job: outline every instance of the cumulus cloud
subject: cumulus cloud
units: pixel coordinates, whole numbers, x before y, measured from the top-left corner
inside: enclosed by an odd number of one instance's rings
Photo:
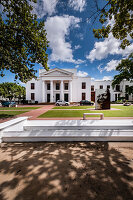
[[[52,51],[51,57],[50,57],[52,61],[59,61],[68,62],[72,62],[76,64],[82,63],[83,61],[79,59],[77,61],[73,59],[73,55],[71,43],[70,42],[66,42],[66,36],[68,36],[71,28],[75,28],[79,27],[77,26],[80,21],[80,19],[76,17],[67,15],[62,15],[64,16],[60,16],[48,17],[46,22],[45,25],[47,32],[47,37],[50,42],[50,47]]]
[[[104,70],[105,69],[101,67],[102,65],[101,63],[100,66],[99,64],[97,68],[100,72],[101,74]]]
[[[111,62],[110,60],[104,68],[104,70],[109,72],[110,71],[115,70],[117,65],[120,63],[120,60],[111,60]]]
[[[74,10],[82,12],[85,8],[86,4],[86,0],[69,0],[69,4],[68,2],[69,7],[73,8]]]
[[[75,67],[76,69],[80,67],[81,66],[77,65]]]
[[[84,61],[86,60],[78,59],[76,60],[74,60],[73,63],[78,64],[78,65],[86,62]]]
[[[105,58],[109,55],[116,55],[114,54],[125,56],[129,55],[133,50],[133,43],[129,46],[127,46],[124,50],[120,48],[120,44],[121,44],[120,40],[115,39],[112,34],[109,34],[109,37],[107,38],[103,41],[99,42],[95,42],[93,50],[90,51],[89,55],[86,56],[86,58],[90,60],[92,62],[97,59],[97,60],[101,60]]]
[[[78,71],[77,74],[77,76],[81,77],[85,77],[88,76],[88,73],[84,71]]]
[[[38,16],[36,17],[41,18],[47,14],[50,16],[56,12],[56,6],[58,2],[58,0],[38,0],[37,3],[29,2],[31,3],[33,7],[33,12]]]
[[[116,68],[120,62],[120,60],[115,60],[113,59],[107,63],[105,67],[101,67],[103,64],[98,65],[97,69],[100,71],[101,74],[103,71],[111,72],[109,71],[116,70]]]
[[[105,76],[104,75],[103,80],[107,80],[105,81],[109,80],[112,80],[112,76]]]

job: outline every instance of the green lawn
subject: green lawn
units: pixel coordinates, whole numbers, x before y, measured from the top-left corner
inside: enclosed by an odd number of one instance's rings
[[[39,116],[39,118],[50,118],[55,117],[53,118],[64,117],[83,117],[83,113],[102,113],[100,112],[104,113],[104,116],[107,117],[133,117],[133,106],[112,106],[112,108],[117,108],[122,110],[99,110],[93,111],[89,110],[83,111],[85,110],[51,110]]]
[[[16,116],[17,115],[27,112],[28,111],[0,111],[0,119],[3,119]]]
[[[32,110],[40,108],[41,107],[0,107],[0,110]]]
[[[83,109],[94,108],[94,106],[57,106],[52,109]]]

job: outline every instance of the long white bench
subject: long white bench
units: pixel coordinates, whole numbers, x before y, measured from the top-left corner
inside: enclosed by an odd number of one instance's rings
[[[83,113],[83,120],[85,120],[87,115],[100,115],[100,120],[104,119],[104,114],[102,113]]]

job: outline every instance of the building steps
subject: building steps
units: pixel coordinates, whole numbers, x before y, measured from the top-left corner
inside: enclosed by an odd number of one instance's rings
[[[51,142],[62,141],[133,141],[133,120],[27,120],[27,118],[20,118],[22,119],[15,120],[11,122],[1,125],[0,133],[1,141],[2,142],[36,142],[47,141]]]
[[[81,130],[45,130],[44,129],[40,130],[22,131],[18,132],[12,131],[4,132],[2,136],[3,140],[3,142],[34,142],[47,141],[51,142],[58,141],[133,141],[133,131],[131,130],[89,130],[85,130],[81,132]]]

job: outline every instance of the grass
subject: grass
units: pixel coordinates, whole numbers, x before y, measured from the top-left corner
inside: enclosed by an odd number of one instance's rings
[[[0,111],[0,119],[10,118],[23,113],[28,112],[26,111]]]
[[[0,107],[0,110],[32,110],[40,108],[41,107]]]
[[[57,109],[83,109],[94,108],[94,106],[55,106],[57,107],[52,108],[56,110]]]
[[[63,110],[51,110],[39,116],[39,118],[53,118],[64,117],[62,118],[69,117],[83,117],[83,114],[84,112],[89,113],[102,113],[100,112],[104,113],[104,116],[107,117],[133,117],[133,106],[112,106],[112,108],[122,109],[120,110],[101,110],[103,111],[99,110],[93,111],[89,110],[83,111],[85,110],[65,110],[67,111]]]

